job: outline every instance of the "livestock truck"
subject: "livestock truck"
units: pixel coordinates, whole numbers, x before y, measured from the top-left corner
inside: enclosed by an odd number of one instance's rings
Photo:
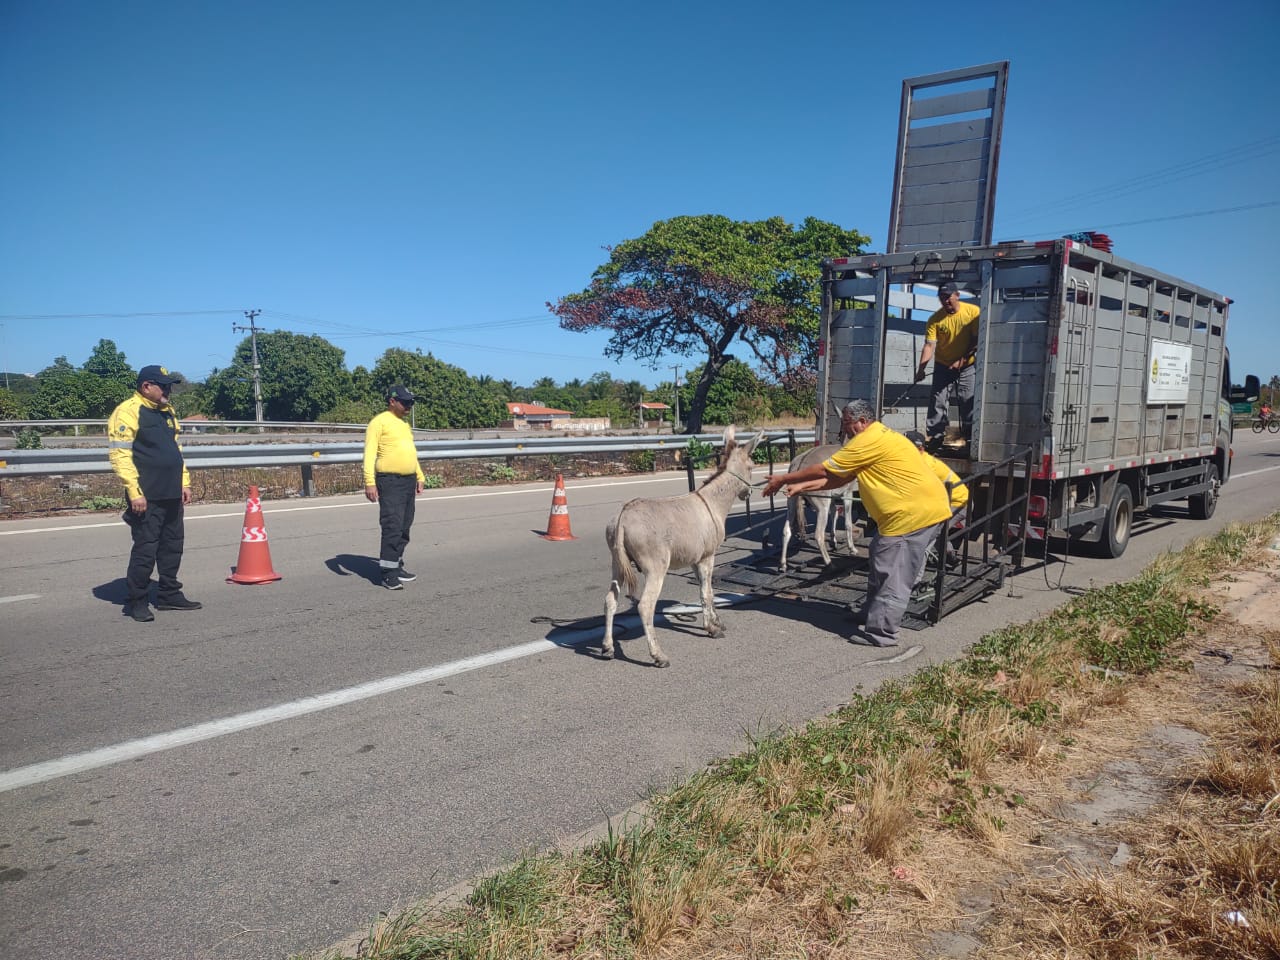
[[[1078,240],[1062,239],[831,259],[823,263],[817,434],[825,444],[839,440],[839,409],[851,398],[871,399],[886,425],[897,430],[923,429],[931,390],[928,383],[914,384],[927,319],[938,307],[937,286],[951,280],[980,308],[973,429],[967,450],[952,449],[951,464],[962,476],[988,476],[997,465],[1015,465],[1016,484],[975,490],[980,502],[993,509],[1014,490],[1025,508],[1027,539],[1067,538],[1107,557],[1120,557],[1129,542],[1135,512],[1171,501],[1185,501],[1191,518],[1210,518],[1231,471],[1232,401],[1257,398],[1257,377],[1233,390],[1226,341],[1229,300],[1219,293],[1112,255]]]

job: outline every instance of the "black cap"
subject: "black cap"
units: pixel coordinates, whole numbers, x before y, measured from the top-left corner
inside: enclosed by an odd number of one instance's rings
[[[160,386],[168,386],[181,381],[178,377],[171,375],[165,367],[158,365],[148,365],[140,369],[138,376],[137,383],[139,387],[145,382],[150,382]]]
[[[919,447],[923,447],[926,442],[926,437],[920,432],[915,430],[904,432],[904,436],[913,443]]]
[[[948,297],[959,292],[959,289],[956,283],[948,281],[943,283],[938,286],[938,295],[940,299]]]
[[[387,400],[396,399],[404,406],[409,407],[413,405],[415,401],[415,396],[408,388],[402,385],[394,385],[388,389],[387,396]]]

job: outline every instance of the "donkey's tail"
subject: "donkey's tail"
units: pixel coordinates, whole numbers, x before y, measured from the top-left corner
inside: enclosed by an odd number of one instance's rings
[[[621,513],[615,522],[610,540],[611,546],[613,579],[621,584],[624,595],[635,597],[638,591],[638,582],[635,571],[625,548],[625,528],[624,517]]]

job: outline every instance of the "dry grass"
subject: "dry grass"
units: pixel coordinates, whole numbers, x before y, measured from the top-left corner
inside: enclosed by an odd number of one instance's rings
[[[1042,621],[993,633],[962,662],[929,668],[793,733],[766,739],[650,802],[648,815],[572,856],[531,857],[479,885],[465,910],[414,914],[409,921],[384,922],[364,955],[381,960],[556,957],[685,960],[735,957],[846,960],[939,956],[961,946],[980,957],[1280,959],[1280,678],[1268,671],[1186,664],[1206,644],[1231,649],[1239,663],[1280,666],[1278,637],[1237,623],[1213,609],[1210,575],[1275,560],[1260,551],[1275,533],[1278,519],[1251,528],[1235,527],[1175,558],[1163,559],[1136,581],[1085,596]],[[1152,773],[1129,820],[1071,813],[1078,805],[1103,801],[1115,771],[1135,767]],[[1176,763],[1159,730],[1195,730],[1209,739]],[[1109,863],[1121,842],[1131,851],[1127,865]]]

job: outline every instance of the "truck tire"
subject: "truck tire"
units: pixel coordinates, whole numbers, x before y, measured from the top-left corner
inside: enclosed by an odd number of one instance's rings
[[[1194,519],[1203,520],[1211,518],[1215,511],[1220,492],[1220,488],[1218,468],[1216,464],[1209,464],[1206,477],[1209,483],[1209,489],[1199,494],[1192,495],[1188,499],[1189,515]]]
[[[1118,558],[1124,553],[1130,539],[1134,514],[1132,492],[1126,484],[1118,482],[1105,521],[1105,526],[1098,544],[1102,556],[1113,559]]]

